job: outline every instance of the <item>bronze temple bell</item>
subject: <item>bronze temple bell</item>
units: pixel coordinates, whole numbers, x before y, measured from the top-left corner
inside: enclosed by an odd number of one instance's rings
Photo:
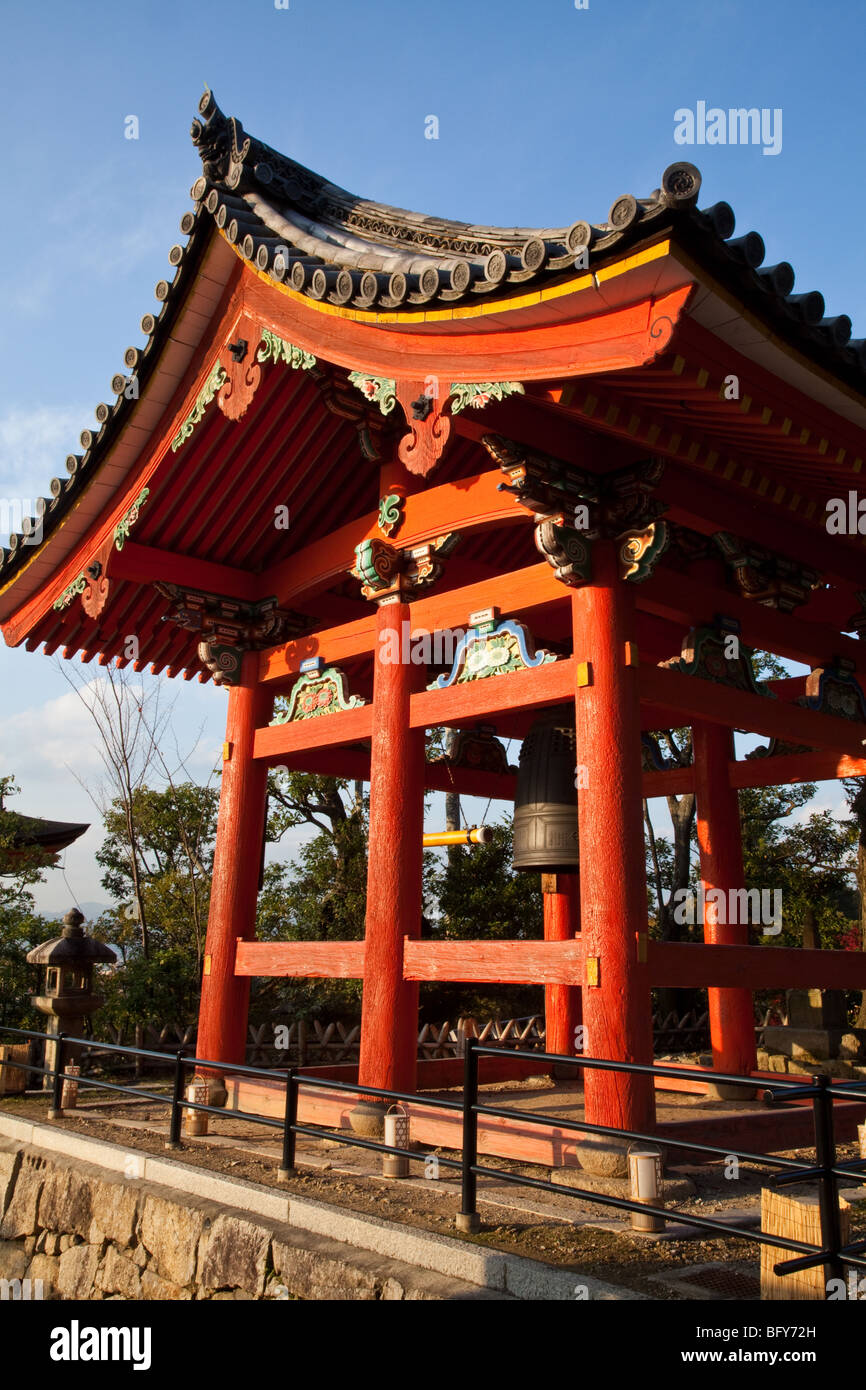
[[[577,794],[575,787],[576,743],[573,707],[559,706],[549,710],[533,724],[522,745],[519,762],[513,830],[513,865],[515,869],[548,874],[575,872],[579,866]]]

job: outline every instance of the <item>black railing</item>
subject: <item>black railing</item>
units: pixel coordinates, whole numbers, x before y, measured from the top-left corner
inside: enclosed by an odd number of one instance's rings
[[[844,1264],[866,1270],[866,1239],[842,1242],[838,1181],[866,1175],[866,1159],[838,1160],[832,1104],[838,1099],[866,1103],[866,1082],[832,1086],[827,1075],[815,1074],[808,1083],[781,1077],[768,1085],[747,1077],[705,1071],[496,1047],[465,1039],[463,1099],[396,1091],[321,1077],[289,1067],[285,1073],[285,1104],[282,1119],[184,1098],[186,1070],[275,1079],[275,1070],[175,1053],[171,1096],[84,1075],[73,1078],[78,1085],[125,1093],[170,1107],[168,1148],[180,1148],[183,1110],[245,1120],[282,1131],[282,1152],[278,1176],[286,1181],[296,1166],[296,1139],[299,1134],[425,1163],[419,1151],[298,1121],[299,1087],[334,1091],[462,1114],[462,1158],[437,1157],[438,1164],[461,1172],[461,1207],[455,1223],[463,1231],[480,1230],[477,1191],[478,1177],[551,1192],[627,1212],[655,1216],[790,1252],[795,1256],[774,1266],[777,1276],[824,1265],[830,1278],[839,1278]],[[772,1187],[815,1181],[818,1185],[821,1243],[817,1245],[686,1212],[536,1178],[478,1162],[478,1120],[483,1116],[518,1120],[523,1123],[721,1157],[780,1170],[769,1180]],[[596,1070],[719,1083],[762,1091],[772,1102],[812,1100],[815,1163],[620,1128],[479,1102],[479,1057],[503,1056]],[[67,1045],[165,1063],[165,1054],[146,1049],[0,1026],[0,1032],[55,1045],[55,1067],[14,1059],[0,1064],[52,1078],[51,1118],[61,1116]]]

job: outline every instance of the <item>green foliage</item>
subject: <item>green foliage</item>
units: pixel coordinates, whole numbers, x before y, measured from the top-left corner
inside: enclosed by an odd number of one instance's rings
[[[856,831],[851,821],[835,817],[830,811],[815,812],[792,822],[786,819],[806,806],[817,790],[812,783],[791,787],[743,789],[740,794],[740,803],[746,887],[782,889],[782,932],[774,941],[784,945],[802,945],[804,928],[815,928],[819,944],[826,949],[839,948],[857,916],[857,900],[853,880],[855,865]]]
[[[218,804],[218,790],[188,782],[157,791],[144,786],[132,792],[131,813],[134,822],[141,903],[137,902],[127,807],[120,798],[114,800],[104,817],[106,837],[95,858],[104,870],[102,884],[118,905],[99,919],[100,934],[118,946],[125,958],[134,958],[141,950],[138,928],[141,907],[146,914],[150,947],[156,956],[180,947],[200,963],[206,928]]]
[[[200,980],[195,959],[186,947],[176,944],[155,947],[147,958],[138,950],[116,969],[103,972],[99,975],[96,987],[103,995],[105,1002],[97,1016],[98,1023],[97,1034],[102,1036],[108,1027],[120,1029],[128,1035],[136,1024],[180,1024],[193,1022],[197,1015]]]

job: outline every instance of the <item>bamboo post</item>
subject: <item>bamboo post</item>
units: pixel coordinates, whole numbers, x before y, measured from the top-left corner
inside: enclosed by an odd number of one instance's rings
[[[794,1195],[775,1189],[763,1188],[761,1192],[761,1228],[763,1233],[801,1241],[822,1248],[820,1203],[817,1191]],[[823,1301],[827,1298],[825,1268],[821,1265],[784,1275],[776,1275],[773,1271],[775,1264],[793,1257],[791,1253],[769,1245],[761,1245],[761,1300],[800,1301]],[[840,1196],[840,1227],[843,1244],[849,1239],[850,1205]]]

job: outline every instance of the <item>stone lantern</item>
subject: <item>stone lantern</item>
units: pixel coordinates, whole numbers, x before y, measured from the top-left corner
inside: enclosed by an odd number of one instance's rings
[[[81,1036],[84,1018],[94,1013],[102,1005],[103,997],[92,992],[92,971],[96,963],[116,963],[117,957],[111,948],[87,935],[82,926],[84,915],[74,907],[63,918],[64,925],[61,936],[36,947],[27,954],[28,962],[46,967],[44,994],[31,996],[31,1001],[39,1012],[48,1016],[47,1032],[55,1035],[65,1031]],[[57,1042],[47,1042],[45,1052],[45,1066],[56,1070],[57,1056]],[[63,1063],[68,1064],[74,1061],[79,1048],[67,1044]],[[44,1076],[44,1088],[51,1089],[52,1077]]]

